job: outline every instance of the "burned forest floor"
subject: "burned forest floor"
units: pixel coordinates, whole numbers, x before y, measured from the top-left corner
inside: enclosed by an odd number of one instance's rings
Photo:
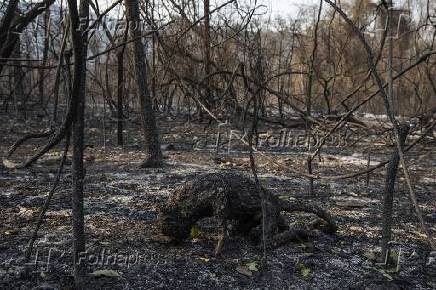
[[[87,251],[83,256],[92,274],[87,286],[93,289],[436,289],[436,257],[429,247],[410,202],[403,174],[399,172],[394,201],[393,250],[387,266],[380,262],[381,215],[385,173],[384,167],[371,173],[367,184],[367,174],[348,179],[314,181],[314,195],[308,195],[308,179],[297,175],[295,171],[306,172],[307,148],[294,142],[288,146],[274,146],[284,128],[263,123],[258,132],[268,132],[274,136],[266,141],[260,138],[262,154],[255,154],[261,184],[282,198],[316,202],[336,216],[339,229],[335,235],[313,230],[308,241],[287,244],[267,252],[267,267],[261,268],[262,249],[244,237],[232,237],[226,242],[222,256],[217,258],[213,254],[217,238],[217,229],[213,219],[204,220],[182,245],[170,245],[156,241],[157,230],[155,224],[157,207],[166,201],[175,187],[199,173],[234,170],[251,175],[248,150],[236,137],[228,144],[229,127],[221,126],[220,148],[216,151],[217,125],[161,114],[159,122],[165,165],[161,168],[142,169],[138,167],[143,158],[141,131],[134,122],[126,124],[124,147],[116,146],[116,125],[98,116],[87,120],[85,160],[85,224]],[[30,262],[24,263],[24,252],[42,206],[55,179],[64,147],[62,143],[29,168],[12,170],[0,165],[0,289],[41,289],[45,286],[61,289],[71,289],[73,282],[72,270],[71,173],[71,155],[68,160],[34,247]],[[313,170],[317,174],[331,176],[361,171],[367,167],[367,154],[371,149],[371,166],[390,158],[393,148],[389,133],[361,128],[342,129],[338,134],[351,134],[347,144],[329,142],[315,161]],[[432,233],[436,235],[436,140],[427,136],[407,153],[407,161],[424,218]],[[46,121],[30,114],[25,121],[0,113],[0,151],[3,157],[17,139],[27,133],[41,131],[46,125]],[[18,162],[33,154],[47,139],[38,139],[24,143],[10,159]],[[289,214],[285,217],[292,227],[302,227],[314,217],[303,214]],[[363,121],[382,127],[388,122],[369,117]],[[420,135],[416,131],[408,138],[408,144]],[[293,136],[304,134],[302,130],[291,129]]]

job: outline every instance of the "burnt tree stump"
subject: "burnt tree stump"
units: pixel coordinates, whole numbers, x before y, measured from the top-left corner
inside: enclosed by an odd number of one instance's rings
[[[259,241],[262,241],[260,226],[262,222],[262,212],[261,199],[256,184],[249,178],[241,174],[229,172],[209,173],[200,175],[182,185],[175,190],[169,201],[159,208],[157,225],[162,234],[170,238],[175,242],[179,242],[189,237],[192,226],[200,219],[213,216],[217,218],[220,232],[215,254],[219,255],[222,249],[229,223],[232,222],[236,232],[245,235],[256,235]],[[280,213],[280,211],[313,213],[325,221],[324,230],[331,233],[336,232],[336,224],[334,218],[327,212],[317,205],[300,202],[292,202],[280,199],[261,186],[265,196],[265,241],[268,247],[275,247],[292,240],[305,238],[308,234],[303,230],[291,230]]]

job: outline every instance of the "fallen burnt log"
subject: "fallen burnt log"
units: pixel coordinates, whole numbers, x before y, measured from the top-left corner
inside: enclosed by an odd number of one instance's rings
[[[317,205],[300,202],[292,202],[280,199],[264,188],[256,185],[252,180],[245,176],[234,172],[226,172],[224,173],[211,173],[199,175],[176,189],[168,202],[159,208],[157,224],[162,234],[170,238],[175,242],[179,242],[188,237],[193,225],[202,218],[213,216],[217,218],[220,233],[218,243],[215,250],[216,255],[220,254],[231,223],[233,232],[247,236],[255,236],[262,242],[262,232],[268,247],[275,247],[295,239],[299,240],[306,238],[307,232],[303,230],[291,230],[280,213],[281,211],[292,212],[303,212],[315,214],[324,221],[324,230],[332,234],[337,229],[334,218],[327,212]],[[264,205],[265,219],[262,218],[262,201],[258,190],[263,190],[265,196]],[[261,224],[265,225],[262,231]]]
[[[348,124],[363,128],[368,128],[368,125],[364,122],[358,119],[352,115],[350,115],[345,118],[344,122],[348,123]],[[330,114],[330,115],[325,116],[326,120],[333,122],[339,122],[343,116],[342,115],[334,114]]]

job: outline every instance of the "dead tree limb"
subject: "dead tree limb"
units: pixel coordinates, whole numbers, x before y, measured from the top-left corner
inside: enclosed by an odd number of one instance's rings
[[[30,133],[25,135],[19,139],[11,146],[6,155],[5,158],[9,158],[16,150],[17,148],[25,142],[30,139],[39,139],[48,137],[52,135],[54,131],[52,130],[47,130],[49,131],[38,133]]]
[[[58,170],[55,180],[51,189],[40,212],[38,219],[25,251],[25,259],[27,263],[30,259],[33,247],[34,244],[37,238],[38,232],[41,226],[46,213],[49,207],[52,198],[59,183],[62,174],[70,144],[70,134],[68,133],[66,138],[64,151]]]

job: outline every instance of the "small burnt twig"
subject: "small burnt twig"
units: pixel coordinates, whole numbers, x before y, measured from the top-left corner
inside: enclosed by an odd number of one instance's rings
[[[25,253],[25,260],[27,263],[30,259],[34,243],[36,239],[46,213],[50,204],[50,202],[59,183],[63,170],[67,156],[68,151],[70,143],[70,134],[68,131],[66,138],[65,144],[65,148],[63,154],[58,170],[54,183],[51,189],[41,210],[37,221],[31,237],[26,248]]]

